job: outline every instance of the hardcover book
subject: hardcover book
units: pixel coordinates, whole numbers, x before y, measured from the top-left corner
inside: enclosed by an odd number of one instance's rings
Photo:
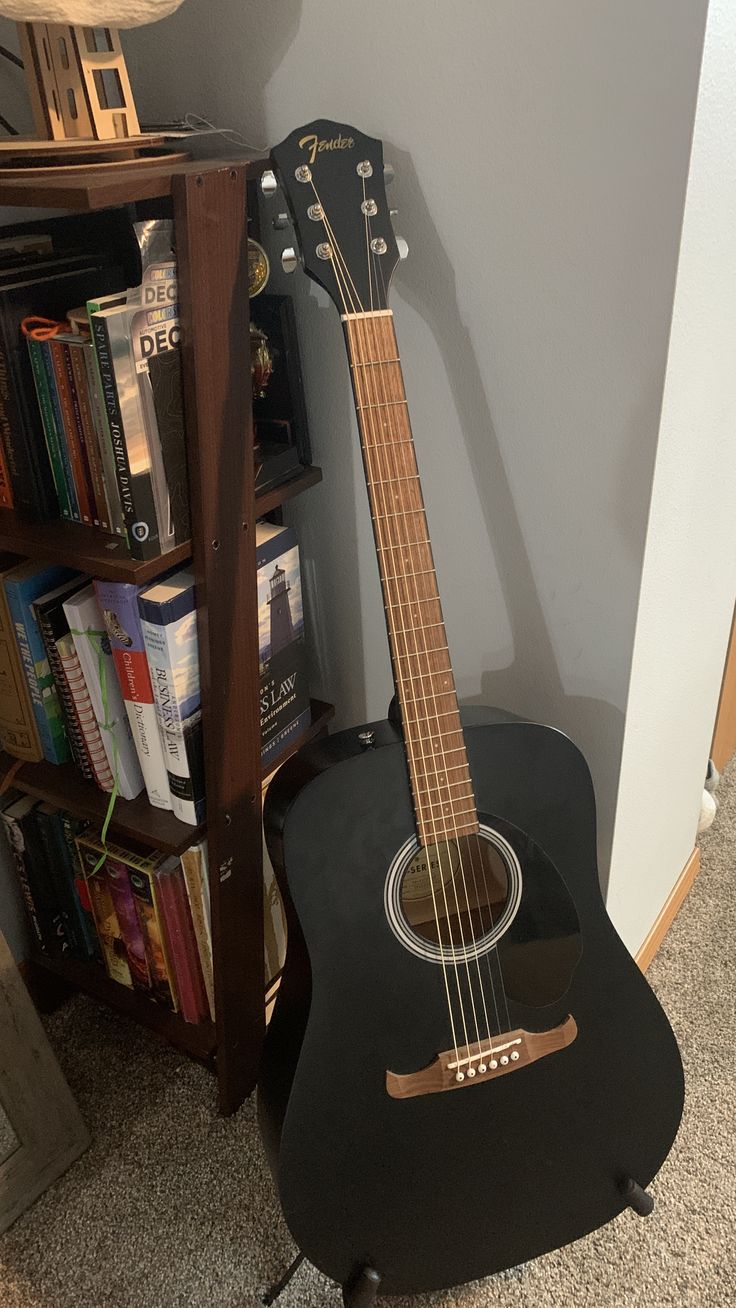
[[[60,811],[58,817],[65,849],[64,862],[73,885],[78,911],[78,917],[80,932],[83,937],[88,955],[102,963],[103,959],[101,945],[97,932],[89,894],[82,870],[76,840],[85,831],[89,824],[83,820],[75,818],[68,813]]]
[[[131,854],[128,865],[130,882],[140,926],[145,942],[154,998],[178,1011],[178,1003],[173,966],[168,957],[155,877],[156,860],[135,859]]]
[[[69,950],[70,944],[62,910],[50,874],[36,819],[36,800],[25,796],[1,811],[1,815],[8,837],[18,878],[34,932],[42,950],[52,956],[57,956]]]
[[[215,1007],[208,866],[206,841],[202,841],[183,852],[181,856],[181,863],[184,875],[192,920],[207,997],[211,1019],[215,1021]]]
[[[38,597],[33,604],[33,611],[41,633],[60,703],[62,707],[69,745],[73,759],[86,778],[91,780],[94,774],[75,700],[67,678],[57,643],[64,635],[68,636],[69,630],[63,608],[63,602],[86,584],[88,580],[84,574],[77,573],[58,587]]]
[[[113,900],[110,882],[106,874],[104,853],[95,838],[80,834],[76,839],[80,867],[85,883],[106,970],[111,979],[132,988],[133,984],[127,954]]]
[[[172,805],[162,739],[160,734],[138,608],[139,587],[131,583],[118,583],[94,580],[95,591],[108,635],[113,658],[149,800],[153,806],[170,810]]]
[[[80,520],[88,525],[93,522],[94,513],[89,462],[81,428],[76,420],[73,373],[67,343],[59,333],[48,342],[50,355],[53,366],[60,409],[62,428],[61,433],[68,455],[75,496]]]
[[[34,816],[41,846],[43,850],[45,867],[59,905],[70,950],[78,957],[88,957],[83,936],[80,931],[76,896],[73,889],[72,879],[68,877],[63,848],[63,838],[58,811],[49,803],[40,803],[35,806]]]
[[[122,938],[126,951],[128,963],[134,987],[146,991],[151,989],[151,978],[144,939],[139,922],[128,872],[125,862],[115,857],[108,847],[106,855],[105,868]]]
[[[194,576],[185,568],[142,592],[138,600],[143,635],[159,725],[163,742],[173,810],[182,821],[197,826],[204,818],[204,773]]]
[[[72,569],[28,562],[19,565],[4,575],[3,583],[25,674],[34,710],[36,724],[46,760],[53,763],[61,763],[69,760],[70,752],[62,709],[40,629],[32,606],[37,598],[76,575]]]
[[[64,603],[64,610],[74,642],[111,770],[122,798],[133,799],[143,789],[144,783],[120,690],[108,637],[92,583]]]
[[[264,770],[271,771],[293,738],[306,728],[310,721],[310,705],[298,547],[293,529],[259,521],[256,525],[256,554],[258,598],[262,752]]]
[[[174,971],[181,1012],[185,1021],[196,1024],[206,1019],[209,1011],[206,994],[182,869],[177,857],[172,857],[156,870],[155,875],[168,954]]]
[[[72,699],[84,746],[85,757],[90,769],[89,779],[93,779],[103,791],[110,793],[114,786],[114,777],[110,766],[102,737],[72,635],[68,631],[56,640],[55,645],[65,681]],[[80,763],[83,775],[87,776],[87,769]]]
[[[28,684],[25,677],[20,651],[15,635],[3,583],[5,576],[11,569],[7,567],[0,568],[0,747],[13,756],[28,761],[40,761],[43,755]]]

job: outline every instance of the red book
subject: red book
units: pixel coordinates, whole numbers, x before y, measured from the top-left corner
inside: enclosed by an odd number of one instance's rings
[[[0,438],[0,506],[9,508],[13,507],[13,499],[12,488],[6,458],[4,447]]]
[[[95,511],[91,495],[91,478],[85,449],[76,418],[74,403],[73,378],[68,346],[61,340],[52,337],[49,343],[64,429],[64,436],[68,452],[81,519],[90,525],[94,521]]]
[[[172,855],[155,873],[159,903],[168,956],[174,972],[180,1007],[184,1020],[195,1025],[209,1017],[209,1009],[184,877],[179,859]]]

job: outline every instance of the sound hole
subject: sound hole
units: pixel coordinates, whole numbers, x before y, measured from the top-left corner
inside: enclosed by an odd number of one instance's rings
[[[499,850],[479,836],[472,835],[418,849],[401,878],[400,901],[405,918],[414,931],[423,938],[450,951],[486,937],[501,918],[508,899],[509,878],[506,864]]]
[[[497,831],[483,825],[479,833],[421,847],[410,841],[397,855],[388,873],[385,892],[385,906],[392,930],[410,951],[430,961],[459,960],[487,952],[500,938],[513,920],[521,900],[521,867],[511,844]]]

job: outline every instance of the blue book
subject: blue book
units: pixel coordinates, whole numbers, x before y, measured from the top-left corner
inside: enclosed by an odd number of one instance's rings
[[[10,613],[32,702],[36,722],[45,758],[51,763],[63,763],[71,757],[62,708],[43,639],[33,608],[33,601],[76,575],[73,569],[55,565],[43,565],[27,562],[13,569],[5,575],[4,586]]]
[[[171,575],[142,592],[137,599],[154,700],[163,746],[173,812],[183,821],[197,826],[204,818],[204,775],[201,706],[194,576],[185,569]]]

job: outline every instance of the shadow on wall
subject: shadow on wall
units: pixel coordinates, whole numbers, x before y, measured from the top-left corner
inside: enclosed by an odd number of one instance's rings
[[[624,715],[616,706],[598,699],[567,695],[564,689],[494,427],[473,341],[465,326],[457,299],[453,267],[430,216],[410,154],[387,144],[385,156],[393,161],[411,216],[412,242],[422,250],[422,260],[402,262],[395,276],[396,289],[430,327],[445,365],[471,467],[480,491],[479,498],[504,597],[513,639],[514,659],[507,667],[481,672],[481,693],[465,701],[496,706],[546,723],[567,732],[587,757],[600,760],[594,780],[598,803],[600,875],[604,894],[607,886],[618,775],[623,739]],[[426,295],[427,269],[431,269],[432,294]]]

